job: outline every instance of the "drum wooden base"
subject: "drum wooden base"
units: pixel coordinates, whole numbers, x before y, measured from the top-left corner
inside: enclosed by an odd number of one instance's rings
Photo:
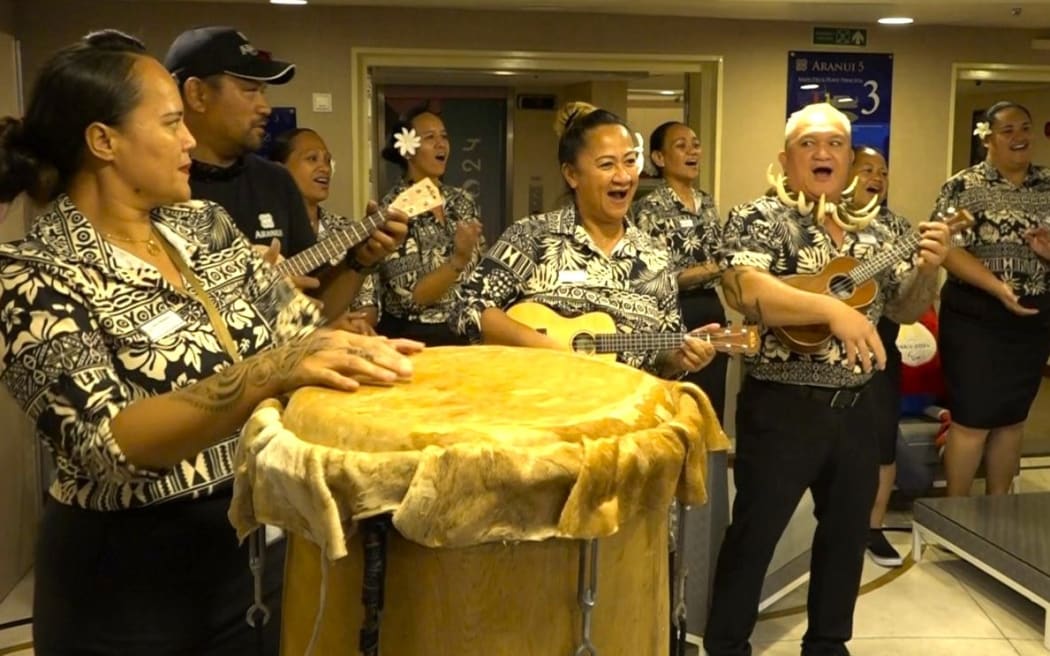
[[[381,634],[381,653],[390,656],[571,656],[577,647],[581,629],[581,614],[577,600],[580,541],[556,539],[539,542],[498,543],[458,549],[430,549],[408,541],[392,530],[389,535],[385,598]],[[599,541],[598,599],[593,618],[592,641],[601,656],[667,656],[669,630],[667,512],[652,511],[623,526],[617,534]],[[315,654],[327,656],[356,655],[362,616],[362,551],[359,533],[353,536],[349,556],[330,565],[326,606]],[[320,550],[312,543],[293,533],[289,543],[285,572],[281,655],[301,656],[309,643],[320,595]]]

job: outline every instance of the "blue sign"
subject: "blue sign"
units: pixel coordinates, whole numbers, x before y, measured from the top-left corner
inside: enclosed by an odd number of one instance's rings
[[[893,54],[830,52],[798,52],[789,52],[788,68],[787,116],[811,103],[828,102],[845,113],[852,122],[852,142],[854,146],[866,145],[877,147],[889,157],[889,145],[892,87]]]
[[[296,107],[273,107],[265,129],[265,133],[262,145],[257,153],[264,158],[268,157],[272,144],[274,138],[286,131],[297,128]]]

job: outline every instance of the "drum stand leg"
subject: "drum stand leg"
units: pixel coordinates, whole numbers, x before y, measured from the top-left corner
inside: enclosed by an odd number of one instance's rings
[[[591,540],[581,541],[580,546],[578,584],[578,601],[581,611],[581,636],[579,644],[573,656],[597,656],[597,650],[591,641],[592,614],[597,602],[598,562],[598,540]]]
[[[381,616],[384,603],[384,590],[386,559],[387,535],[389,520],[387,516],[379,516],[362,521],[361,524],[364,558],[362,601],[364,608],[364,617],[359,637],[359,651],[362,656],[378,656]]]

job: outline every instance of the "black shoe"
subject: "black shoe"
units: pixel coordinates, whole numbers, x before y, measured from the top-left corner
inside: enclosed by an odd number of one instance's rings
[[[883,567],[892,568],[899,567],[903,564],[903,560],[901,556],[897,551],[889,542],[881,529],[870,529],[867,548],[867,552],[872,561]]]
[[[803,644],[801,651],[801,656],[851,656],[845,645],[839,644],[830,645],[824,644],[818,645],[808,644]]]

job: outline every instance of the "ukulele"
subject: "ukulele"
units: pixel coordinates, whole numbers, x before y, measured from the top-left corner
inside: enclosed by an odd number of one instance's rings
[[[617,333],[614,319],[604,312],[591,312],[572,318],[563,317],[545,305],[527,301],[512,306],[505,312],[509,317],[569,347],[576,352],[615,362],[616,353],[627,351],[667,350],[678,348],[687,337],[707,340],[720,352],[753,355],[759,351],[759,332],[757,326],[727,327],[707,334],[687,336],[683,333]]]
[[[917,249],[921,236],[917,230],[899,239],[892,248],[878,253],[863,262],[848,256],[834,257],[818,274],[801,274],[783,277],[782,281],[797,289],[814,293],[830,295],[861,311],[867,308],[877,296],[879,289],[876,277],[899,262],[911,256]],[[819,352],[833,336],[828,325],[809,325],[774,327],[773,331],[785,346],[798,353],[809,354]],[[943,219],[953,235],[971,226],[974,221],[972,214],[964,209]]]
[[[363,219],[355,222],[345,229],[336,230],[326,233],[323,239],[314,245],[278,263],[275,268],[283,275],[288,277],[305,275],[336,259],[341,259],[349,249],[366,240],[372,232],[384,224],[387,220],[382,211],[378,210]],[[424,178],[399,194],[389,206],[400,211],[410,218],[417,216],[442,205],[443,199],[437,186],[428,178]]]

